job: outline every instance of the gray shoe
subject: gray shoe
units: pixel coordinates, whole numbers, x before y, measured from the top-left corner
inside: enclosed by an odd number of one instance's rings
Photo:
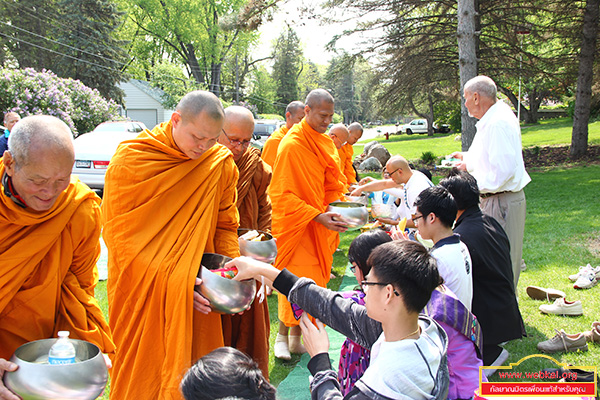
[[[586,341],[586,337],[581,333],[569,335],[565,333],[565,331],[561,329],[554,337],[546,341],[540,342],[537,346],[538,350],[546,353],[567,352],[572,352],[580,350],[583,351],[587,351],[588,347]]]

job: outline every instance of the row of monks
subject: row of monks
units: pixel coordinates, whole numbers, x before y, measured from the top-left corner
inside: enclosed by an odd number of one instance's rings
[[[240,315],[226,316],[210,312],[210,303],[193,289],[202,282],[196,278],[203,254],[209,252],[234,257],[239,256],[237,227],[271,231],[278,241],[277,267],[313,279],[324,287],[329,280],[334,252],[345,227],[326,211],[328,203],[341,199],[356,176],[352,164],[352,146],[360,137],[363,128],[358,124],[333,126],[326,135],[334,113],[334,99],[326,90],[316,89],[309,94],[304,103],[292,102],[286,110],[286,124],[271,136],[262,152],[250,146],[254,123],[251,112],[237,105],[224,109],[219,99],[209,92],[195,91],[183,97],[169,121],[141,133],[137,138],[121,143],[106,172],[103,201],[70,173],[74,160],[71,130],[61,121],[51,116],[28,116],[16,124],[9,139],[9,148],[0,161],[2,184],[0,206],[0,375],[16,367],[7,360],[18,346],[30,341],[53,337],[61,330],[70,330],[71,337],[96,343],[112,360],[110,399],[181,399],[178,385],[186,369],[198,358],[223,345],[233,346],[251,355],[268,377],[269,321],[267,302],[255,302],[250,310]],[[291,305],[280,295],[278,313],[280,321],[278,340],[283,359],[291,352],[303,351]],[[108,247],[108,283],[109,318],[107,323],[93,292],[98,280],[96,265],[100,252],[100,234]],[[13,396],[0,382],[0,399]]]

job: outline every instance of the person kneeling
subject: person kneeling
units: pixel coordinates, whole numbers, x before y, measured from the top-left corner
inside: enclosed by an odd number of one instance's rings
[[[447,334],[432,318],[419,314],[429,300],[432,292],[441,283],[435,261],[424,246],[418,243],[408,241],[396,242],[379,245],[369,257],[367,261],[371,268],[361,285],[366,294],[364,307],[334,292],[317,286],[312,280],[297,277],[286,270],[280,271],[270,265],[245,257],[235,258],[227,265],[237,267],[239,271],[235,279],[240,280],[263,276],[272,281],[275,288],[307,313],[318,319],[315,327],[305,315],[301,322],[305,343],[311,357],[309,368],[314,377],[311,386],[311,398],[316,399],[376,399],[399,398],[422,399],[447,399],[449,379],[446,358]],[[352,391],[343,397],[327,353],[329,345],[323,323],[371,351],[371,363]]]

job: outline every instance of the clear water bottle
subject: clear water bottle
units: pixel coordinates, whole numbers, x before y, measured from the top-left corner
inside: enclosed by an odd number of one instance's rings
[[[76,353],[74,346],[69,339],[70,331],[59,331],[58,334],[59,339],[55,343],[50,349],[48,359],[48,364],[70,364],[75,363],[75,359]]]

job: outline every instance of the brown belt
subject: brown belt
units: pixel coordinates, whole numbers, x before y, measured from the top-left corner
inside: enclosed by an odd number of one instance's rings
[[[480,197],[483,199],[489,198],[489,197],[505,193],[513,193],[510,191],[500,191],[502,192],[488,193],[484,193],[480,194]]]

